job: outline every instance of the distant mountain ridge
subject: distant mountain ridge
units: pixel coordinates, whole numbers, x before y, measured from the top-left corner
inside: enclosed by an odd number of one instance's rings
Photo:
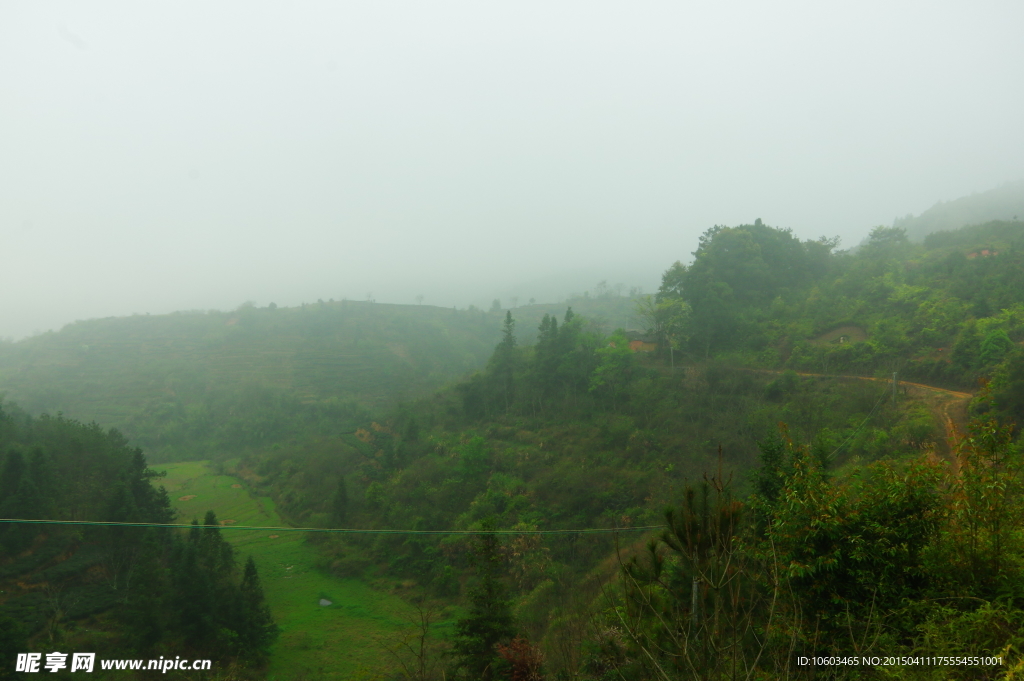
[[[331,434],[406,400],[422,397],[485,365],[499,337],[500,317],[477,310],[461,311],[437,307],[341,301],[286,308],[244,306],[233,312],[187,312],[164,315],[142,315],[77,322],[62,329],[17,342],[0,343],[0,398],[16,402],[32,414],[61,412],[70,417],[118,428],[156,460],[172,460],[263,446],[309,428]]]
[[[996,220],[1024,220],[1024,180],[1008,183],[998,188],[948,201],[938,203],[916,217],[910,215],[894,220],[894,226],[906,229],[908,237],[914,241],[920,242],[929,234],[940,231],[949,231],[958,229],[967,225],[974,225]]]

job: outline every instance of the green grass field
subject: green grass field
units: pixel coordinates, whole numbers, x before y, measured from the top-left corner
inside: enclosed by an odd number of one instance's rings
[[[227,475],[217,475],[205,461],[155,466],[156,470],[166,471],[166,477],[156,482],[166,487],[179,514],[179,522],[201,521],[207,510],[213,510],[219,519],[228,523],[223,532],[236,549],[240,563],[251,554],[257,563],[265,594],[282,633],[272,651],[268,679],[288,679],[305,674],[337,679],[372,678],[389,662],[384,643],[395,640],[408,625],[411,607],[396,596],[375,590],[360,580],[334,578],[315,569],[316,549],[305,543],[305,532],[232,529],[247,526],[284,527],[271,499],[251,496],[241,480]],[[333,605],[320,606],[321,599],[328,599]]]

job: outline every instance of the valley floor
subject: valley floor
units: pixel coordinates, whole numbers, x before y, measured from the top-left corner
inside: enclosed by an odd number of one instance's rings
[[[166,476],[157,482],[166,486],[181,523],[201,518],[207,510],[213,510],[225,526],[223,534],[233,545],[242,561],[251,554],[258,567],[265,594],[281,633],[272,651],[268,679],[291,679],[306,673],[327,679],[373,678],[387,657],[386,646],[398,640],[407,626],[410,607],[398,596],[377,590],[357,579],[336,579],[315,568],[316,550],[305,542],[305,533],[300,531],[246,530],[244,526],[285,527],[270,498],[251,496],[241,480],[228,475],[218,475],[205,460],[153,466],[157,471],[166,471]]]

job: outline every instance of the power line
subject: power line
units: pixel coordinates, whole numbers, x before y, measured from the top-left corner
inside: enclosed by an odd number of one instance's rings
[[[455,535],[522,535],[591,534],[643,531],[665,529],[665,525],[618,528],[599,528],[552,530],[386,530],[360,529],[291,527],[278,527],[227,525],[208,526],[202,525],[165,523],[133,523],[129,522],[16,519],[0,518],[0,523],[49,525],[92,526],[197,529],[232,529],[283,532],[324,532],[348,534],[384,534]]]

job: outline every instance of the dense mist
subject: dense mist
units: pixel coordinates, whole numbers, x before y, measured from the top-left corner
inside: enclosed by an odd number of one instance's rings
[[[765,223],[791,229],[802,239],[839,235],[847,246],[860,242],[874,225],[1024,176],[1020,76],[1024,47],[1017,35],[1024,11],[1015,3],[865,3],[836,8],[808,2],[711,4],[521,3],[502,7],[456,1],[429,3],[180,3],[159,7],[120,3],[5,3],[0,12],[0,234],[0,283],[8,293],[0,308],[0,337],[20,337],[85,318],[191,309],[232,309],[245,301],[291,305],[328,298],[460,306],[513,297],[557,300],[603,281],[654,290],[659,272],[691,251],[696,236],[714,224]]]

